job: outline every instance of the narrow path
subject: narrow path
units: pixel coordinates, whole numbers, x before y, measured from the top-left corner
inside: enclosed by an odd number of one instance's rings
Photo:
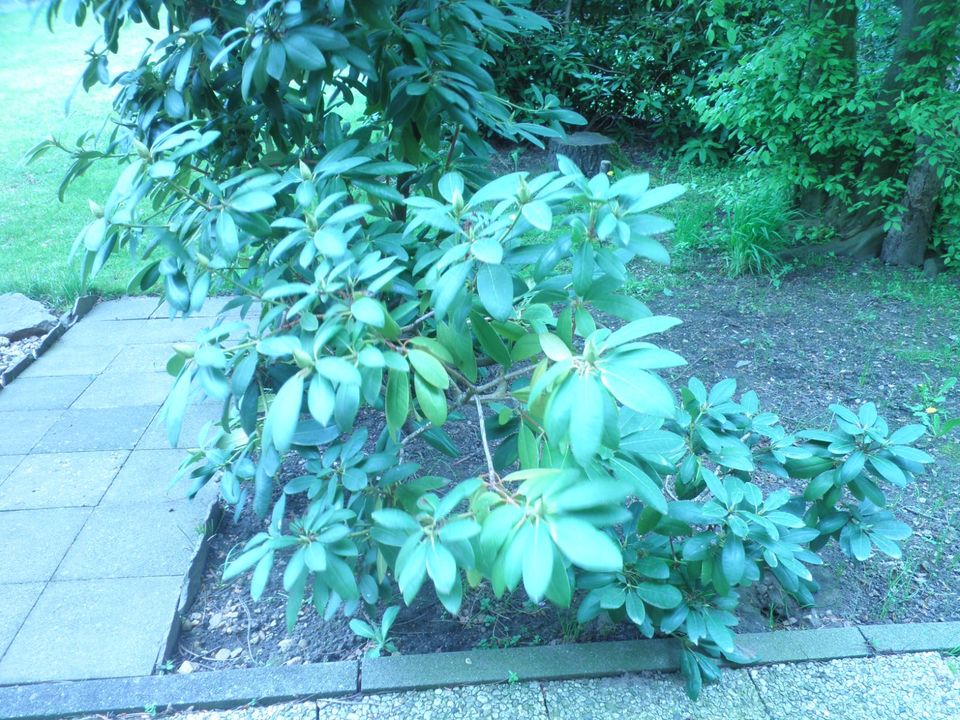
[[[100,304],[0,394],[0,685],[151,674],[163,653],[216,491],[209,486],[193,501],[186,499],[187,484],[169,485],[185,453],[169,447],[159,411],[173,379],[163,371],[173,342],[192,339],[200,329],[211,324],[211,316],[171,321],[158,311],[156,298],[132,298]],[[199,405],[191,409],[183,427],[182,442],[192,445],[202,424],[220,414],[217,406]]]

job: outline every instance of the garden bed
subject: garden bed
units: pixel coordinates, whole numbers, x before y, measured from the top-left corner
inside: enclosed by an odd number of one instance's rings
[[[757,390],[764,408],[780,414],[787,427],[824,426],[829,420],[828,404],[837,402],[852,406],[873,399],[893,426],[913,422],[915,407],[926,404],[915,388],[927,375],[936,384],[960,371],[960,288],[955,275],[944,275],[932,283],[916,273],[834,260],[825,268],[797,268],[773,285],[769,278],[725,279],[715,266],[715,257],[686,258],[681,271],[640,270],[637,291],[657,313],[679,315],[685,323],[665,336],[663,344],[685,356],[690,364],[674,374],[677,380],[695,374],[709,384],[724,377],[736,377],[741,388]],[[960,496],[955,489],[960,479],[960,445],[955,438],[922,441],[939,462],[896,498],[897,515],[915,529],[899,562],[877,555],[860,567],[830,546],[824,551],[825,565],[816,575],[822,586],[816,609],[802,609],[784,601],[774,587],[761,584],[744,599],[739,630],[746,632],[868,623],[935,621],[960,619]],[[246,577],[225,585],[219,580],[227,554],[262,527],[262,522],[247,512],[234,524],[227,513],[211,541],[208,565],[196,600],[184,616],[178,652],[167,667],[197,670],[319,662],[360,657],[365,648],[340,615],[327,623],[306,605],[292,635],[284,627],[285,598],[277,572],[260,603],[251,601]],[[492,647],[505,647],[637,637],[634,628],[596,621],[582,628],[575,621],[575,610],[561,611],[528,602],[522,590],[499,601],[483,589],[466,597],[459,616],[446,614],[426,585],[413,606],[402,609],[391,634],[404,654]],[[467,454],[449,471],[466,478],[483,464],[479,449],[475,455]],[[958,397],[949,397],[937,410],[945,416],[960,416]],[[463,449],[478,448],[477,439],[468,436],[455,438]],[[417,462],[437,462],[426,449]]]

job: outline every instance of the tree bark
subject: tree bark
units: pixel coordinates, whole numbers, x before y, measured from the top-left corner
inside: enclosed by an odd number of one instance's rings
[[[916,161],[909,175],[903,202],[905,209],[900,219],[899,227],[891,228],[884,240],[881,252],[881,259],[885,262],[896,265],[919,266],[923,264],[925,252],[929,242],[942,182],[934,167],[924,154],[923,148],[930,142],[925,138],[919,145],[916,155]]]

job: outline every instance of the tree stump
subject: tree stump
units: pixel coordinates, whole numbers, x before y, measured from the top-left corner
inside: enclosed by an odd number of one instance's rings
[[[569,134],[564,138],[551,141],[550,149],[554,156],[559,155],[566,156],[577,165],[586,176],[591,177],[601,171],[601,166],[604,161],[609,161],[609,152],[614,142],[611,138],[594,132],[580,132]]]

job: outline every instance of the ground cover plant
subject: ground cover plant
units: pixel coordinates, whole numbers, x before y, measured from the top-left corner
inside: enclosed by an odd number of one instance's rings
[[[223,401],[223,418],[201,436],[195,487],[218,477],[225,502],[271,518],[224,571],[227,579],[249,572],[251,594],[259,599],[272,574],[282,575],[291,625],[307,601],[325,615],[360,613],[411,602],[428,584],[451,613],[481,584],[498,596],[522,588],[531,600],[576,607],[581,621],[605,613],[641,631],[678,637],[689,694],[718,679],[718,658],[744,662],[734,636],[740,592],[767,575],[803,603],[812,601],[817,550],[831,542],[860,562],[878,551],[895,558],[910,530],[887,510],[887,489],[905,486],[933,458],[912,446],[926,431],[921,424],[892,429],[869,401],[854,409],[833,403],[830,429],[787,430],[729,378],[707,386],[693,377],[674,390],[660,375],[685,361],[652,341],[680,323],[622,292],[637,260],[667,262],[667,252],[655,238],[672,225],[650,211],[680,196],[680,185],[651,186],[646,174],[586,177],[563,156],[556,171],[485,178],[486,132],[537,143],[580,119],[546,95],[517,121],[484,68],[513,35],[543,29],[543,21],[518,3],[352,2],[181,5],[170,2],[52,2],[49,11],[81,22],[90,14],[104,28],[104,51],[92,52],[87,77],[93,83],[128,20],[164,27],[165,37],[118,78],[117,124],[106,147],[85,146],[75,153],[74,176],[99,157],[123,159],[123,172],[78,242],[84,277],[94,277],[115,251],[132,249],[145,259],[135,284],[144,291],[160,283],[171,308],[187,315],[216,290],[240,295],[228,310],[260,305],[256,327],[226,319],[179,349],[168,368],[179,377],[164,410],[175,442],[192,395]],[[441,474],[422,474],[409,457],[418,441],[454,456],[460,453],[444,426],[468,418],[479,425],[484,471],[459,483]],[[295,449],[304,460],[304,473],[276,487],[281,460]],[[387,621],[353,626],[388,651]],[[362,96],[363,116],[347,125],[334,108]],[[763,492],[755,480],[768,475],[784,479],[784,488]],[[292,518],[287,503],[304,508]]]

